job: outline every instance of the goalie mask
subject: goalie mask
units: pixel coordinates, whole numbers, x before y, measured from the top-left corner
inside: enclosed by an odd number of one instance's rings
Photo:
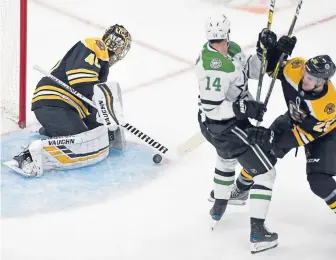
[[[107,29],[104,34],[102,38],[104,42],[108,49],[109,57],[109,63],[110,67],[118,61],[123,59],[131,48],[131,43],[132,39],[131,36],[127,30],[121,25],[115,24]]]

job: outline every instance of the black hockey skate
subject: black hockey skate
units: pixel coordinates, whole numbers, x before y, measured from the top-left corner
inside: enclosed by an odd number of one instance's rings
[[[14,171],[24,176],[29,177],[34,177],[38,176],[38,171],[33,161],[33,159],[28,149],[26,149],[18,155],[13,157],[14,158],[10,160],[2,163]]]
[[[217,223],[222,217],[225,211],[227,206],[228,200],[220,199],[216,199],[213,206],[210,211],[210,216],[212,217],[213,221],[211,228],[213,231]]]
[[[216,199],[214,204],[210,211],[210,214],[213,220],[218,221],[221,219],[226,209],[228,201],[227,200],[217,199]]]
[[[14,160],[17,161],[18,165],[18,167],[22,169],[22,167],[24,162],[26,163],[30,163],[32,162],[32,158],[28,149],[26,150],[25,150],[18,155],[13,157]]]
[[[245,205],[247,200],[249,196],[249,189],[245,190],[243,190],[239,189],[235,184],[233,190],[232,188],[230,199],[228,203],[230,205]],[[215,201],[214,195],[214,191],[212,190],[208,199],[208,201],[213,202]]]
[[[264,221],[251,221],[251,233],[250,237],[251,247],[251,253],[253,254],[271,249],[277,246],[278,242],[278,234],[276,233],[272,233],[267,230],[263,222]]]
[[[244,189],[246,190],[240,189],[239,189],[237,185],[234,185],[234,187],[232,191],[231,192],[230,201],[229,199],[229,204],[236,205],[245,205],[247,200],[249,196],[249,189]]]

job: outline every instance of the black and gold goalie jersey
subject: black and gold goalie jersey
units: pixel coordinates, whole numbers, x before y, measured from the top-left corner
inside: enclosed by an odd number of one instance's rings
[[[336,128],[336,92],[335,88],[330,80],[327,81],[321,93],[314,94],[303,91],[302,86],[302,79],[303,77],[305,60],[301,58],[294,58],[288,61],[287,61],[280,71],[278,77],[281,81],[284,95],[287,105],[289,113],[293,119],[293,114],[298,114],[302,115],[302,120],[297,121],[293,120],[293,127],[292,131],[285,134],[276,143],[283,148],[292,148],[304,145],[332,131]]]
[[[77,42],[55,66],[51,69],[51,74],[67,84],[91,100],[93,95],[93,86],[98,83],[106,81],[109,71],[109,56],[107,48],[103,41],[99,38],[90,38]],[[62,107],[75,110],[82,119],[89,115],[88,105],[47,77],[43,77],[38,83],[33,96],[32,103],[32,111],[35,109],[45,105],[50,106]]]

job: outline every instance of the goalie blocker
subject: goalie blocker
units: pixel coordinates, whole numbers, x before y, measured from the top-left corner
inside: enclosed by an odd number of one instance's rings
[[[122,99],[120,88],[118,82],[110,82],[106,83],[101,83],[94,86],[94,91],[93,100],[98,104],[97,111],[92,111],[91,120],[94,115],[96,124],[91,123],[87,125],[83,122],[79,121],[86,131],[76,134],[65,136],[53,136],[52,138],[37,140],[32,142],[29,147],[10,161],[3,163],[7,166],[22,175],[27,176],[41,176],[44,172],[59,169],[73,169],[98,163],[106,158],[110,147],[120,150],[124,150],[126,144],[124,132],[124,128],[119,128],[119,123],[123,122]],[[64,131],[70,118],[68,113],[67,117],[53,116],[47,113],[43,118],[49,118],[49,121],[43,121],[44,125],[48,126],[46,131],[57,135],[59,126]],[[45,112],[56,112],[58,108],[54,108],[45,107]],[[73,121],[66,130],[70,132],[73,128]],[[93,129],[89,129],[90,126],[95,126]],[[51,126],[55,127],[50,131]]]

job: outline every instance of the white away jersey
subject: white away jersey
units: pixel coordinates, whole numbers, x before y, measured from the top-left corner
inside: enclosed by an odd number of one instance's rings
[[[247,57],[241,52],[241,48],[235,42],[230,42],[228,52],[228,56],[225,56],[213,48],[207,42],[203,47],[202,51],[196,62],[195,69],[199,87],[199,107],[205,114],[209,118],[215,120],[225,120],[235,117],[232,106],[232,103],[239,99],[254,99],[248,90],[248,78],[257,79],[259,76],[259,72],[261,63],[256,55],[251,55]]]

